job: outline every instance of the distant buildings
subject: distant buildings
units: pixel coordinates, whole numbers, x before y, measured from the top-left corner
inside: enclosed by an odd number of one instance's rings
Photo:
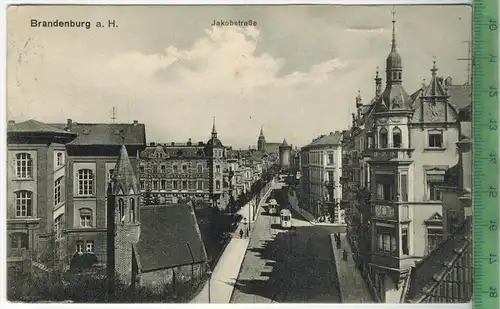
[[[353,114],[352,128],[345,133],[351,141],[344,143],[350,150],[344,154],[343,190],[351,200],[344,199],[343,207],[348,207],[348,233],[358,265],[366,277],[369,286],[378,302],[398,303],[404,299],[406,281],[414,264],[440,246],[444,239],[442,203],[443,193],[441,189],[445,183],[445,175],[448,169],[457,163],[458,157],[454,144],[458,141],[461,129],[458,110],[471,103],[470,85],[453,85],[451,78],[438,77],[435,62],[432,68],[430,81],[411,94],[407,93],[403,86],[403,72],[402,59],[396,48],[395,28],[393,27],[392,47],[386,62],[386,88],[382,91],[382,80],[377,73],[375,80],[375,96],[367,105],[363,104],[360,94],[356,99],[357,114]]]
[[[330,215],[335,223],[344,223],[344,212],[340,210],[340,202],[342,198],[342,193],[340,181],[341,174],[342,152],[341,141],[342,143],[342,132],[329,133],[331,134],[321,136],[315,139],[309,144],[301,148],[300,156],[301,173],[300,182],[301,180],[300,202],[307,211],[317,217],[324,215]]]

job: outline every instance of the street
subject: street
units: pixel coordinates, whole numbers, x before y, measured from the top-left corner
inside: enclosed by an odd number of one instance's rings
[[[343,231],[342,227],[322,226],[313,226],[293,210],[293,224],[296,228],[294,232],[284,231],[279,228],[279,216],[270,216],[261,209],[261,213],[254,225],[254,229],[231,299],[231,303],[268,303],[272,302],[283,303],[304,303],[308,302],[325,303],[338,303],[340,300],[333,256],[329,234]]]

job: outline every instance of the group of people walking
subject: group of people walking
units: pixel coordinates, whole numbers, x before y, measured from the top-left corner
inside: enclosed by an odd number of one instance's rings
[[[337,249],[341,249],[342,247],[341,242],[340,233],[335,233],[334,236],[334,241],[335,239]],[[347,260],[348,253],[344,248],[343,253],[343,260]]]

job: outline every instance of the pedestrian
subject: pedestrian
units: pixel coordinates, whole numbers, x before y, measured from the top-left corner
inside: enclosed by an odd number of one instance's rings
[[[241,228],[239,234],[240,234],[240,238],[244,237],[243,236],[243,231]]]

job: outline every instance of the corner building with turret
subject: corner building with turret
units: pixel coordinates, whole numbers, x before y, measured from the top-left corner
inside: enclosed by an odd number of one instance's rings
[[[385,89],[382,90],[382,78],[377,74],[375,80],[375,97],[364,105],[360,93],[356,99],[357,113],[353,114],[352,126],[347,135],[353,141],[349,154],[345,154],[343,184],[346,191],[353,190],[355,199],[341,203],[347,208],[348,235],[357,265],[363,273],[372,292],[378,302],[395,303],[401,302],[404,297],[405,283],[412,266],[435,249],[444,240],[441,188],[445,183],[445,172],[459,161],[455,146],[460,134],[459,109],[471,103],[470,85],[453,85],[451,78],[439,77],[435,60],[432,67],[429,82],[423,83],[421,88],[409,94],[403,84],[405,74],[402,58],[397,49],[396,38],[396,22],[393,18],[392,47],[386,61]]]

